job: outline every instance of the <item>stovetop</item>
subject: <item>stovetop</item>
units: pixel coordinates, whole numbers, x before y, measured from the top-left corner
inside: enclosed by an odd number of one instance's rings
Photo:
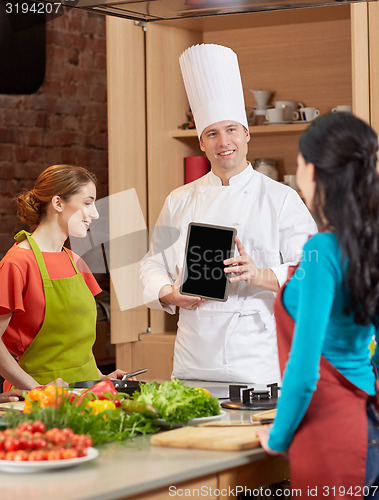
[[[222,408],[241,410],[266,410],[275,408],[278,400],[278,393],[281,388],[279,387],[277,383],[267,384],[267,390],[258,390],[252,387],[249,388],[247,385],[229,385],[229,400],[221,402]]]

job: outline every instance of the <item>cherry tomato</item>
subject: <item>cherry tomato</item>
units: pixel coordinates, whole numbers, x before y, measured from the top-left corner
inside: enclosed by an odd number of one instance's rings
[[[39,450],[34,450],[29,453],[29,457],[28,460],[31,461],[41,461],[46,459],[45,456],[43,452]]]
[[[49,450],[47,453],[47,459],[50,460],[58,460],[62,458],[62,454],[60,450],[54,449],[53,450]]]
[[[15,452],[13,459],[15,461],[26,461],[29,459],[29,455],[27,451],[23,450],[19,450]]]
[[[11,437],[15,436],[15,432],[14,429],[7,429],[3,431],[3,435],[7,437]]]
[[[26,435],[20,435],[19,439],[20,441],[20,449],[25,450],[29,450],[33,449],[33,440],[30,436]]]
[[[79,447],[77,449],[78,457],[88,456],[87,455],[87,450],[85,448]]]
[[[53,438],[56,434],[57,432],[61,432],[59,431],[61,430],[55,427],[54,427],[45,432],[45,438],[49,440]]]
[[[16,437],[7,437],[4,441],[3,447],[4,445],[4,450],[9,452],[10,451],[16,451],[20,449],[20,444],[21,446],[20,440]]]
[[[61,431],[57,431],[54,435],[50,437],[50,439],[54,444],[59,445],[64,445],[67,443],[68,437]]]
[[[71,440],[71,445],[79,449],[80,448],[86,448],[92,446],[92,440],[90,436],[84,435],[74,435]]]
[[[47,445],[47,440],[41,437],[42,438],[37,437],[32,439],[32,449],[37,450],[39,450],[46,447]]]
[[[16,429],[16,431],[23,432],[31,432],[33,431],[33,427],[31,423],[29,422],[22,422]]]
[[[87,448],[92,446],[92,438],[90,436],[86,435],[85,434],[84,446]]]
[[[116,408],[121,406],[121,401],[118,399],[116,399],[113,401],[116,407]]]
[[[62,433],[65,437],[66,435],[66,438],[71,439],[73,437],[74,433],[72,430],[73,429],[68,428],[64,428],[62,429]]]
[[[32,432],[34,433],[38,432],[43,433],[46,431],[46,427],[44,423],[41,421],[37,420],[32,423]]]
[[[7,452],[6,452],[5,456],[5,460],[13,460],[16,453],[16,451],[9,451]]]
[[[65,449],[62,453],[62,458],[64,459],[68,459],[77,458],[78,456],[78,452],[76,449],[72,448],[67,448],[69,449]]]

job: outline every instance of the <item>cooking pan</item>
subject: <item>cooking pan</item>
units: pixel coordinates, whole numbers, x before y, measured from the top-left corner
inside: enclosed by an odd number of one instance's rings
[[[114,386],[117,391],[131,395],[136,391],[140,391],[139,381],[124,380],[120,380],[111,380]],[[88,381],[80,381],[70,385],[70,387],[75,389],[90,388],[101,381],[99,380],[92,380]]]

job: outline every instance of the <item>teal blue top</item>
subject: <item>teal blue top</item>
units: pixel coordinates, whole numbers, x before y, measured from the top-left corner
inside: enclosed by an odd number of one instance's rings
[[[363,326],[355,323],[352,314],[348,315],[343,313],[345,303],[341,262],[341,251],[335,233],[319,233],[312,237],[304,247],[301,262],[293,277],[288,283],[283,292],[283,304],[295,323],[294,335],[288,362],[284,371],[281,395],[278,404],[276,418],[270,432],[268,444],[270,448],[279,452],[287,450],[295,432],[308,407],[318,379],[321,354],[351,382],[370,395],[375,395],[375,378],[370,359],[369,344],[375,332],[374,325]],[[379,354],[377,348],[373,357],[374,365],[379,366]]]

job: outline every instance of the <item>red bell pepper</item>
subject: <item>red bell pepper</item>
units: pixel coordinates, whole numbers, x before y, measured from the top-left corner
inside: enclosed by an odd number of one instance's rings
[[[87,393],[92,393],[96,395],[98,399],[111,399],[105,395],[109,394],[109,393],[114,396],[118,395],[118,391],[115,388],[113,384],[110,380],[104,380],[99,382],[90,388],[85,391],[82,395],[82,397],[84,397],[89,394]]]

